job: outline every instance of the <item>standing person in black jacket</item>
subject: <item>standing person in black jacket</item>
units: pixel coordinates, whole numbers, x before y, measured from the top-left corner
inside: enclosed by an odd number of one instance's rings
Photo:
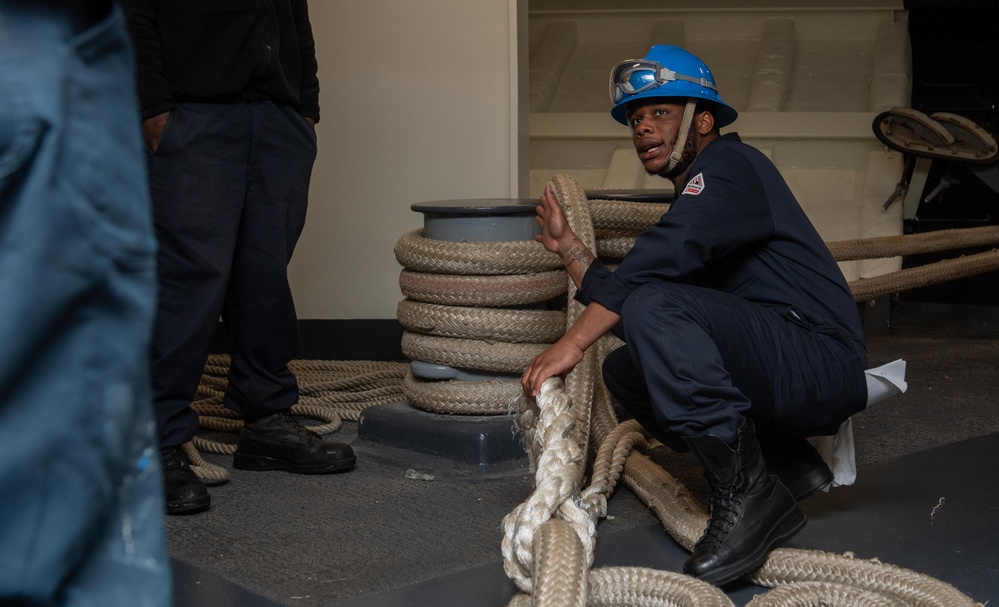
[[[210,495],[192,471],[179,447],[194,437],[199,421],[190,406],[201,376],[215,325],[222,316],[232,358],[224,404],[246,417],[233,460],[235,468],[251,470],[279,469],[299,473],[327,473],[351,469],[356,459],[349,445],[324,441],[287,414],[299,398],[297,380],[286,366],[299,350],[297,319],[286,270],[305,221],[309,183],[316,152],[315,124],[319,119],[317,62],[306,0],[127,0],[126,5],[137,56],[139,90],[158,243],[159,300],[153,347],[154,398],[163,460],[168,514],[197,512],[209,508]]]
[[[830,483],[833,474],[804,437],[834,434],[842,422],[866,405],[865,348],[859,314],[841,271],[774,165],[760,152],[718,129],[734,122],[738,113],[721,99],[710,71],[700,59],[678,47],[655,45],[644,58],[622,62],[611,71],[612,117],[630,127],[634,147],[647,172],[672,180],[675,196],[668,212],[643,234],[613,273],[580,242],[568,226],[558,200],[547,190],[537,210],[543,246],[559,255],[579,289],[576,296],[587,307],[563,338],[534,359],[521,379],[526,393],[535,397],[546,379],[569,372],[598,338],[611,329],[627,343],[607,356],[603,368],[604,381],[617,402],[663,443],[678,450],[691,450],[702,463],[712,494],[708,526],[684,566],[684,572],[714,584],[726,584],[762,563],[771,548],[793,536],[806,522],[797,502]]]

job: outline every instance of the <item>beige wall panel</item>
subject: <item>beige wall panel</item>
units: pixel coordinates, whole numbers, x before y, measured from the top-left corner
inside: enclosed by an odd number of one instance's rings
[[[312,181],[308,221],[289,270],[300,319],[333,319],[394,318],[400,295],[397,279],[401,268],[393,256],[393,246],[403,233],[422,224],[422,216],[409,210],[412,203],[455,198],[510,197],[527,190],[527,174],[518,167],[525,158],[520,152],[519,79],[526,76],[526,52],[517,51],[518,19],[526,19],[526,11],[519,14],[516,0],[312,0],[310,7],[318,54],[322,115],[318,128],[319,150]]]

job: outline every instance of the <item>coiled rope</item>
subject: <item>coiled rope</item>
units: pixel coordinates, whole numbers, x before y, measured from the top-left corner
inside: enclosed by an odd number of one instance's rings
[[[427,363],[508,375],[486,382],[458,380],[426,380],[407,373],[403,386],[405,397],[414,407],[434,413],[469,414],[510,414],[521,393],[517,376],[535,356],[564,334],[568,320],[565,311],[548,309],[548,302],[565,297],[567,276],[559,260],[533,241],[487,242],[445,242],[424,238],[420,229],[403,234],[395,248],[396,259],[405,267],[400,276],[400,287],[406,298],[398,306],[397,317],[405,329],[401,345],[403,353],[411,359]]]

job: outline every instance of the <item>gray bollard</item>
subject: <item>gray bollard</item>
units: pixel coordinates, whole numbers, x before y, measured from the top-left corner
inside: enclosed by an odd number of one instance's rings
[[[445,415],[422,411],[405,402],[369,407],[361,413],[358,427],[359,453],[363,458],[369,450],[371,455],[397,460],[408,466],[418,459],[415,454],[435,456],[475,471],[494,473],[506,469],[519,469],[527,462],[527,455],[514,428],[513,415]],[[477,199],[437,201],[413,204],[411,209],[424,215],[424,236],[429,239],[451,242],[501,242],[532,239],[541,231],[535,220],[536,199],[513,198],[509,199]],[[410,367],[415,377],[427,380],[487,381],[491,379],[519,379],[512,375],[457,368],[414,360]]]

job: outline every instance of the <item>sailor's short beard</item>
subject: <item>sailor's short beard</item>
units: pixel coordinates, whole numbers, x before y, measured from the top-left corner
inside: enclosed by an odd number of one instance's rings
[[[657,175],[667,179],[671,179],[684,173],[693,162],[697,154],[697,145],[692,133],[688,133],[685,142],[680,161],[670,170],[668,163],[662,167],[657,171],[646,171],[652,175]]]

